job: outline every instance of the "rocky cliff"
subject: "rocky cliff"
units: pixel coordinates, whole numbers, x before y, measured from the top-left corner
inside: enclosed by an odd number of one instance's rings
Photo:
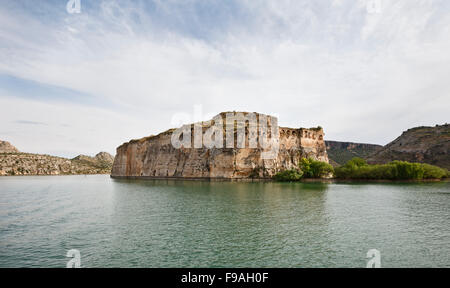
[[[240,123],[227,121],[225,112],[215,116],[214,120],[185,126],[186,130],[195,135],[195,126],[200,127],[200,133],[204,138],[212,127],[223,121],[219,126],[224,136],[229,128],[233,136],[233,148],[229,148],[225,139],[219,139],[219,147],[207,148],[203,145],[195,147],[194,139],[189,140],[188,144],[177,148],[173,144],[173,136],[176,130],[172,129],[155,136],[146,137],[138,140],[133,140],[118,147],[112,170],[111,177],[126,177],[133,178],[138,177],[161,178],[215,178],[234,179],[257,178],[268,178],[274,175],[278,171],[297,167],[302,157],[309,157],[328,162],[323,129],[319,127],[311,129],[299,128],[300,129],[278,127],[276,122],[270,122],[268,135],[261,131],[261,119],[273,119],[269,116],[255,113],[258,123],[258,127],[254,127],[248,122]],[[265,156],[272,148],[250,145],[255,136],[257,140],[267,137],[277,148],[277,152],[270,157]],[[244,145],[238,148],[237,140],[239,131],[245,131],[243,138]],[[241,112],[246,118],[253,113]]]
[[[84,155],[80,155],[72,159],[73,162],[83,164],[87,164],[85,165],[106,169],[110,171],[111,170],[114,159],[114,157],[110,154],[106,152],[101,152],[99,153],[93,157]]]
[[[19,150],[8,142],[0,140],[0,153],[19,153]]]
[[[380,145],[345,142],[329,141],[325,141],[327,149],[327,153],[331,164],[336,167],[337,166],[343,165],[348,161],[355,157],[363,158],[367,160],[370,156],[378,151],[384,147]]]
[[[87,174],[109,174],[111,170],[113,158],[111,155],[105,152],[101,152],[94,157],[84,156],[81,155],[73,159],[69,159],[47,155],[34,154],[28,153],[21,153],[16,150],[13,152],[4,152],[0,153],[0,176],[40,175],[64,175]]]
[[[371,156],[368,161],[370,163],[386,163],[395,160],[409,161],[410,162],[426,163],[450,169],[450,127],[449,123],[444,125],[438,125],[434,127],[419,127],[411,129],[405,132],[399,137]]]

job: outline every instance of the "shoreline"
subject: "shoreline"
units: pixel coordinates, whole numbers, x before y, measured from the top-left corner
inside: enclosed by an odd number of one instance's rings
[[[299,181],[285,182],[278,182],[272,179],[268,178],[257,178],[253,179],[243,178],[217,178],[195,177],[165,177],[143,176],[114,176],[110,175],[110,179],[123,180],[143,180],[147,181],[152,180],[163,180],[186,181],[192,181],[215,182],[263,182],[286,183],[323,183],[327,184],[344,183],[407,183],[429,183],[450,182],[450,179],[435,179],[413,180],[376,180],[354,179],[303,179]]]
[[[108,173],[95,173],[93,174],[59,174],[55,175],[49,174],[39,174],[21,175],[0,175],[0,179],[3,177],[38,177],[55,176],[55,177],[62,176],[86,176],[105,175],[111,175]]]
[[[354,179],[337,179],[333,178],[329,179],[303,179],[296,181],[278,182],[270,178],[257,178],[253,179],[243,178],[217,178],[195,177],[165,177],[143,176],[113,176],[108,173],[97,173],[93,174],[63,174],[53,175],[49,174],[45,175],[0,175],[0,179],[4,177],[43,177],[56,176],[54,177],[63,176],[91,176],[108,175],[111,179],[118,180],[141,180],[145,181],[160,180],[187,181],[210,182],[238,182],[251,183],[255,182],[288,183],[310,183],[333,184],[338,184],[353,183],[366,184],[389,183],[441,183],[450,182],[450,178],[438,179],[408,180],[376,180]]]

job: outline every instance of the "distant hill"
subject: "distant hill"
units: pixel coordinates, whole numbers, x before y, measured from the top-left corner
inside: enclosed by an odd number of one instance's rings
[[[110,170],[112,168],[113,160],[114,162],[114,157],[110,154],[106,152],[101,152],[99,153],[93,157],[88,156],[84,155],[80,155],[72,159],[73,162],[83,164],[90,165],[96,167],[108,169]]]
[[[102,152],[93,157],[81,155],[73,159],[68,159],[54,156],[28,153],[22,153],[15,149],[8,148],[8,150],[4,148],[0,153],[0,176],[29,175],[65,175],[88,174],[109,174],[111,171],[113,160],[113,156],[105,152]]]
[[[359,157],[368,160],[369,156],[383,148],[384,147],[380,145],[345,142],[331,141],[325,141],[329,160],[330,164],[336,167],[337,166],[343,165],[348,161],[355,157]]]
[[[450,169],[450,127],[449,123],[444,125],[437,125],[434,127],[419,127],[410,129],[406,131],[399,137],[369,157],[368,162],[374,164],[386,163],[395,160],[399,160],[413,162],[426,163]]]

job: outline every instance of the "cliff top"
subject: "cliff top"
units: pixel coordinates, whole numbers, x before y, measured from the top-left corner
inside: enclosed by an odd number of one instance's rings
[[[434,145],[438,143],[444,143],[450,141],[450,127],[449,123],[444,125],[437,125],[433,127],[428,127],[424,126],[412,128],[402,133],[402,135],[393,141],[386,145],[384,150],[387,149],[394,149],[403,150],[408,149],[420,151],[429,148],[430,145]]]
[[[201,124],[203,128],[208,128],[212,126],[213,120],[215,118],[220,115],[224,121],[224,129],[226,129],[225,116],[226,118],[227,113],[241,113],[245,115],[252,113],[256,114],[257,118],[261,115],[270,117],[270,115],[255,112],[235,111],[228,111],[226,112],[222,112],[214,116],[213,119],[199,122],[188,124],[185,125]],[[120,147],[129,144],[137,143],[141,142],[142,143],[148,140],[160,137],[161,136],[169,134],[175,131],[177,128],[172,128],[167,130],[156,135],[152,135],[137,139],[133,139],[128,142],[126,142],[119,146]],[[310,128],[297,128],[281,127],[278,128],[288,130],[298,130],[296,131],[305,130],[309,130],[317,132],[323,131],[323,128],[321,126]],[[235,130],[239,126],[235,123]],[[248,123],[245,125],[248,126]]]

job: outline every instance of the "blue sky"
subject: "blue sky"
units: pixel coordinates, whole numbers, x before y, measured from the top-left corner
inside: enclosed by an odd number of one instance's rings
[[[73,157],[79,154],[94,154],[102,150],[114,153],[117,146],[128,140],[158,133],[175,125],[174,119],[182,115],[186,121],[196,118],[194,111],[201,109],[201,118],[205,120],[222,111],[236,110],[253,111],[277,115],[280,125],[294,127],[324,126],[327,139],[335,140],[386,144],[410,127],[449,123],[450,92],[450,0],[275,0],[209,1],[191,0],[147,1],[81,0],[81,14],[69,14],[66,10],[66,0],[38,1],[0,1],[0,139],[9,141],[23,151]]]

